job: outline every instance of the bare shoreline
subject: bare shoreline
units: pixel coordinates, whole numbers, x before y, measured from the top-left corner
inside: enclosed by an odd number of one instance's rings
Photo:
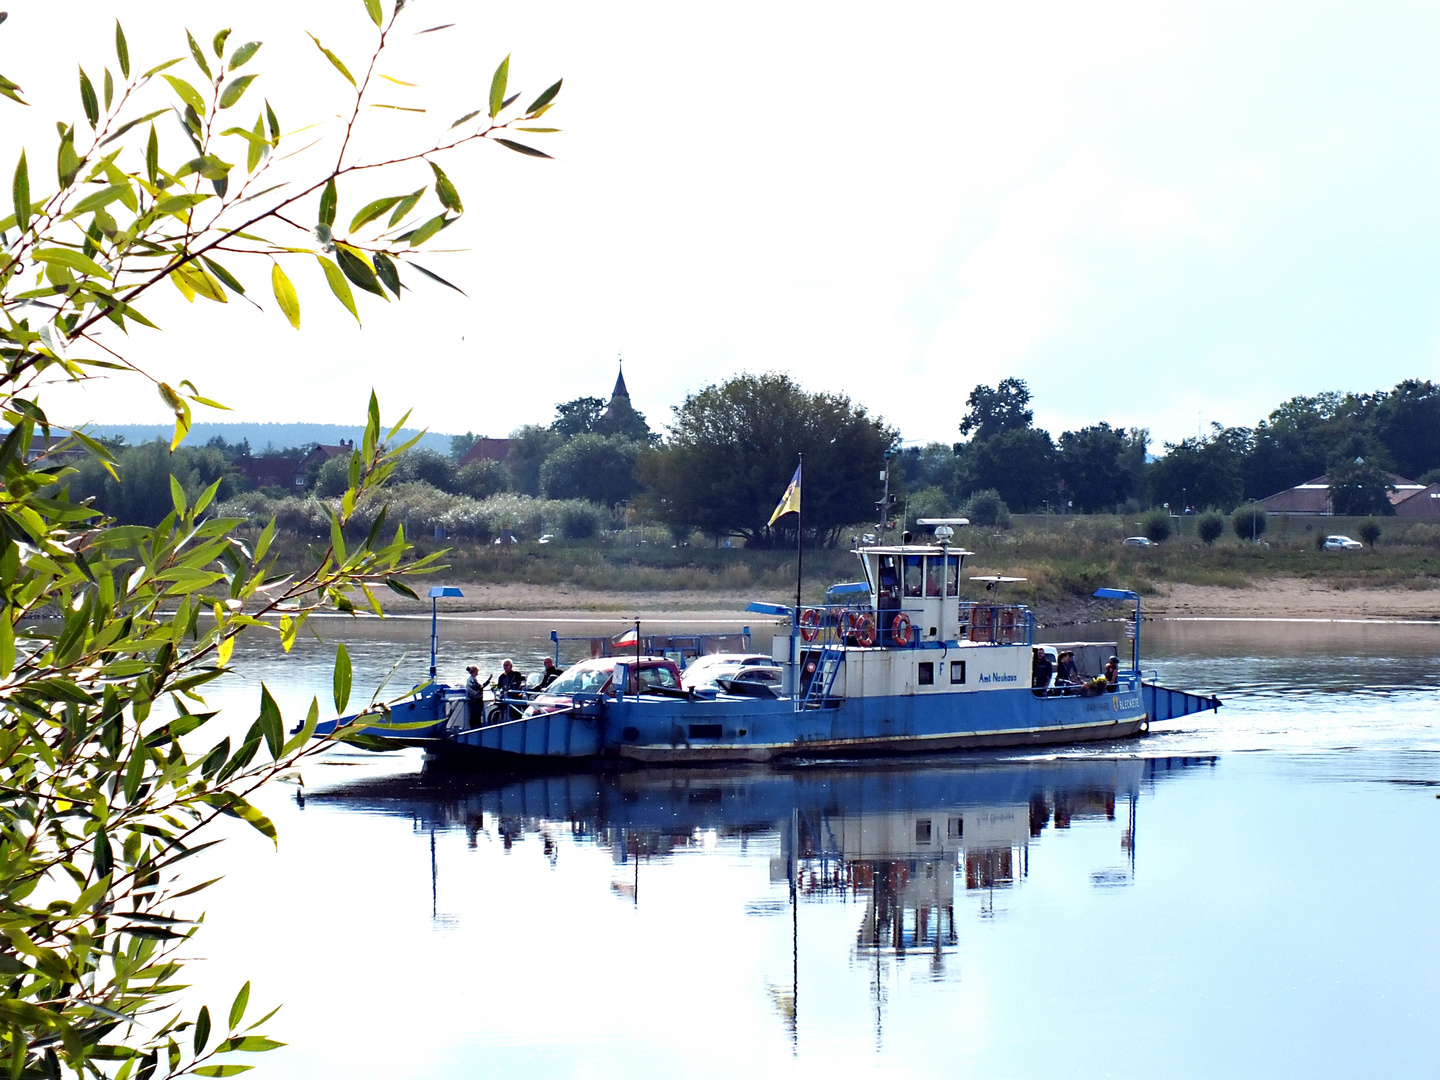
[[[1167,586],[1141,600],[1146,619],[1282,619],[1440,621],[1440,589],[1374,588],[1335,588],[1329,584],[1279,577],[1244,589],[1179,584]],[[475,619],[573,621],[622,624],[636,618],[696,622],[765,622],[767,617],[744,611],[754,595],[731,592],[688,590],[618,592],[562,586],[483,582],[462,585],[466,596],[440,602],[444,614]],[[1097,621],[1115,615],[1115,607],[1091,600],[1077,599],[1059,603],[1041,601],[1034,604],[1038,619],[1048,625]],[[430,604],[398,601],[386,605],[393,614],[429,614]]]

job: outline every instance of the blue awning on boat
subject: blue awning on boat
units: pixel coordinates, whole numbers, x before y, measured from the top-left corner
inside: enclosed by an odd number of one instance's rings
[[[793,609],[787,606],[760,602],[752,602],[744,609],[749,612],[787,618],[793,617]]]
[[[833,585],[827,591],[827,596],[843,596],[863,594],[868,594],[870,590],[869,585],[863,582],[853,582]]]

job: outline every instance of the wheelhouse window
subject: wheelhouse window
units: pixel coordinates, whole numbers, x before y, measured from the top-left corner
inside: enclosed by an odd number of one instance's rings
[[[939,556],[927,556],[925,560],[925,597],[941,597],[941,585],[944,571],[943,558]]]
[[[909,597],[918,597],[922,595],[923,575],[922,556],[916,555],[905,555],[904,560],[904,596]]]
[[[945,596],[954,597],[959,595],[960,565],[960,555],[948,554],[945,558]]]

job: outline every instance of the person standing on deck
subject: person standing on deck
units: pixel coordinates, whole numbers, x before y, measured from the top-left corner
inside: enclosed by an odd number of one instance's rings
[[[512,659],[506,658],[502,664],[502,673],[495,680],[495,684],[497,700],[504,702],[513,696],[517,699],[524,686],[524,675],[514,670]],[[519,715],[519,709],[511,703],[504,717],[512,719]]]

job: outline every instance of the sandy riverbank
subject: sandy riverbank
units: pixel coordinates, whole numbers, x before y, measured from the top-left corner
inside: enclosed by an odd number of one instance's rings
[[[1440,589],[1368,588],[1338,589],[1324,583],[1282,577],[1241,590],[1215,586],[1171,585],[1143,599],[1146,618],[1293,618],[1440,619]],[[761,621],[763,617],[746,614],[744,608],[754,597],[748,594],[694,590],[615,592],[560,586],[539,586],[520,583],[479,583],[464,585],[465,598],[444,600],[442,606],[446,613],[504,618],[571,619],[593,615],[596,620],[664,617],[671,620]],[[1058,603],[1040,601],[1034,605],[1040,622],[1051,625],[1094,620],[1104,610],[1098,601],[1077,600]],[[397,613],[429,612],[429,604],[408,603],[391,596],[386,608]]]
[[[1145,615],[1160,617],[1318,618],[1325,619],[1440,619],[1440,589],[1374,588],[1338,588],[1323,582],[1281,578],[1258,583],[1249,589],[1232,589],[1214,586],[1174,585],[1143,601]]]

